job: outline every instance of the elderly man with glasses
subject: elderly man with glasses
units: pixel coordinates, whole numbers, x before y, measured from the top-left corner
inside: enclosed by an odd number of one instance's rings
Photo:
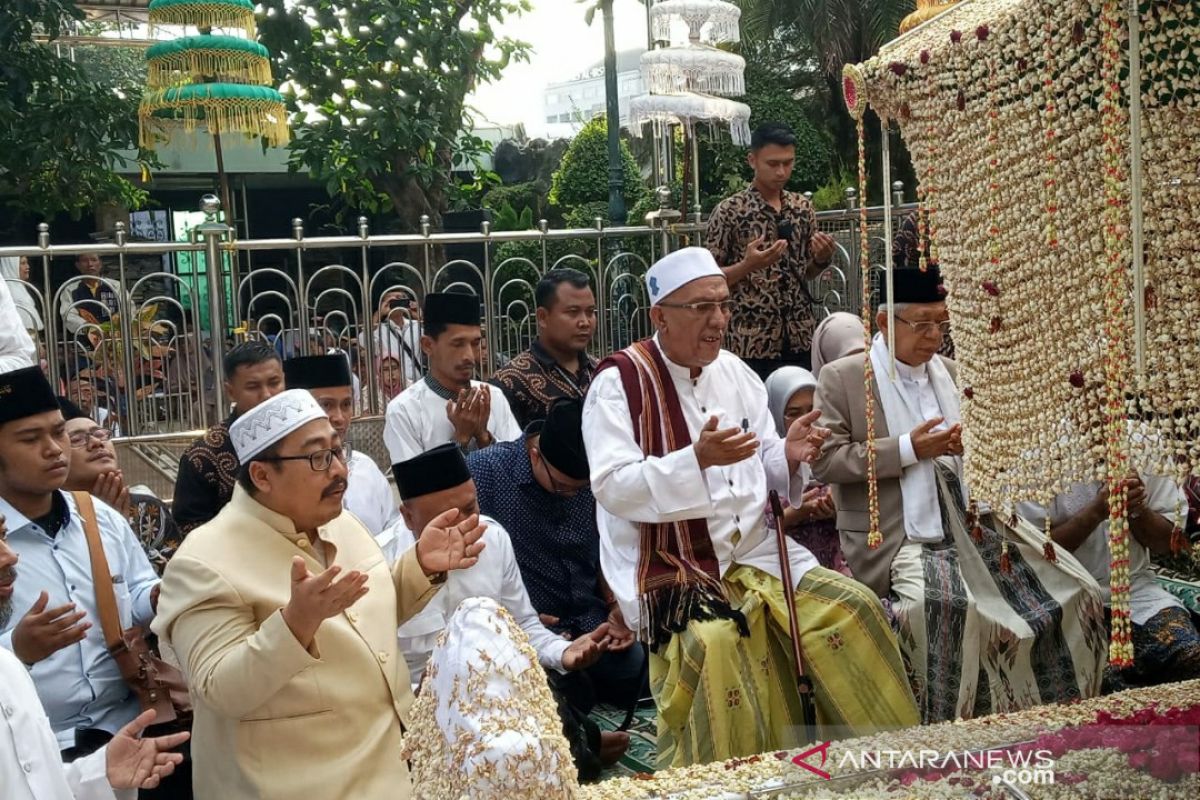
[[[294,798],[299,796],[393,800],[410,797],[407,765],[401,758],[402,732],[413,700],[408,672],[397,646],[396,629],[436,595],[447,571],[473,566],[483,548],[478,517],[451,510],[430,519],[416,545],[391,568],[365,526],[342,508],[347,485],[347,455],[328,416],[308,390],[286,390],[236,418],[229,431],[241,467],[232,499],[213,520],[190,533],[166,569],[155,631],[179,655],[196,706],[193,745],[195,796],[201,800]]]
[[[1097,584],[1064,548],[1054,549],[1036,529],[1018,521],[1010,523],[979,508],[967,507],[963,468],[963,441],[955,363],[937,354],[950,324],[938,266],[926,270],[904,269],[894,271],[891,313],[895,323],[890,351],[887,306],[876,315],[879,329],[867,353],[835,360],[821,368],[814,403],[831,434],[813,468],[816,478],[832,485],[842,550],[854,576],[890,602],[899,631],[898,635],[924,723],[1013,711],[1039,703],[1062,702],[1097,693],[1103,656],[1103,620]],[[867,419],[864,377],[867,362],[873,371],[875,488],[868,474]],[[876,491],[877,530],[871,531],[871,491]]]

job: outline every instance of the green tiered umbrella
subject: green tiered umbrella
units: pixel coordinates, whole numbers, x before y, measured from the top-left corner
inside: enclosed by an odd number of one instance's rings
[[[151,0],[148,7],[149,20],[152,26],[165,25],[188,25],[204,28],[241,28],[249,38],[257,35],[254,16],[254,3],[250,0]]]
[[[212,134],[223,203],[227,212],[231,210],[221,142],[221,134],[236,133],[263,138],[270,146],[283,146],[289,139],[286,108],[282,96],[273,88],[268,49],[249,38],[211,34],[212,27],[240,29],[252,38],[255,32],[253,0],[152,0],[147,8],[151,25],[195,26],[201,33],[158,43],[147,49],[148,87],[139,107],[140,145],[149,149],[169,139],[173,130],[192,132],[201,128]]]

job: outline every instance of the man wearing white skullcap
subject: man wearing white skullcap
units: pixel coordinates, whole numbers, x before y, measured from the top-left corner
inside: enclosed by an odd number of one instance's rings
[[[195,798],[202,800],[294,798],[300,796],[389,800],[409,797],[407,766],[400,756],[402,728],[413,700],[406,665],[397,648],[396,627],[421,609],[444,581],[446,570],[471,567],[483,548],[478,518],[449,511],[426,526],[416,546],[390,570],[372,536],[354,516],[341,510],[348,474],[340,438],[309,391],[289,389],[236,418],[229,431],[241,466],[233,497],[218,515],[188,535],[165,572],[154,631],[179,654],[196,705],[193,744]]]
[[[601,363],[586,400],[583,428],[600,531],[602,569],[628,624],[650,647],[650,684],[659,709],[658,768],[715,761],[801,745],[806,724],[795,681],[789,638],[782,563],[776,538],[763,521],[770,488],[797,505],[809,473],[802,465],[817,456],[827,432],[814,426],[815,412],[796,419],[782,437],[776,431],[763,383],[740,358],[721,348],[730,318],[730,289],[712,255],[703,248],[685,248],[659,260],[646,274],[655,337],[635,343]],[[820,566],[805,548],[791,543],[787,549],[805,668],[815,684],[816,722],[829,727],[821,738],[839,738],[919,722],[897,646],[878,599],[859,583]],[[753,680],[747,679],[746,663],[756,665]],[[838,647],[830,648],[826,638],[836,632]]]

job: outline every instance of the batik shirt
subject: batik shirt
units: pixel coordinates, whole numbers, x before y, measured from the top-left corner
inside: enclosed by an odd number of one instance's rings
[[[550,407],[556,400],[563,398],[576,398],[581,399],[585,396],[595,368],[595,361],[585,354],[581,354],[578,370],[573,374],[562,368],[536,339],[529,349],[515,357],[495,373],[491,381],[501,388],[518,423],[523,430],[531,421],[545,418]]]
[[[812,335],[816,324],[813,299],[808,292],[804,275],[813,262],[809,249],[810,240],[816,228],[815,214],[811,205],[803,196],[785,191],[781,194],[781,208],[778,212],[767,203],[753,185],[722,201],[713,212],[706,229],[705,244],[721,267],[729,267],[742,260],[750,243],[762,235],[768,245],[775,241],[781,223],[791,223],[790,243],[784,256],[775,264],[749,274],[731,288],[734,309],[728,330],[727,347],[742,358],[761,359],[780,359],[786,356],[810,351]]]
[[[229,426],[235,417],[231,416],[210,429],[187,449],[181,458],[174,491],[173,510],[175,521],[184,535],[212,519],[231,499],[240,463],[229,435]]]

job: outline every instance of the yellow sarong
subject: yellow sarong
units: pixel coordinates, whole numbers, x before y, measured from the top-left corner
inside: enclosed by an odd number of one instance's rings
[[[681,766],[798,747],[806,743],[805,728],[794,672],[786,604],[782,583],[767,573],[739,564],[728,571],[722,580],[731,603],[745,615],[751,636],[742,637],[732,620],[693,621],[650,658],[650,684],[658,710],[658,769]],[[835,740],[915,725],[921,722],[897,645],[878,599],[864,585],[826,568],[813,568],[799,582],[795,598],[805,672],[813,680],[819,741]]]

